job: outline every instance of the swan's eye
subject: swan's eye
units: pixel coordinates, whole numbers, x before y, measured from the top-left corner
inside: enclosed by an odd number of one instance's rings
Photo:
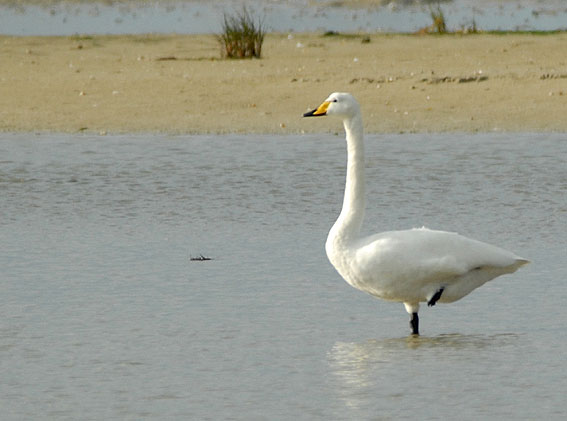
[[[333,102],[338,102],[338,100],[336,98],[331,101]]]

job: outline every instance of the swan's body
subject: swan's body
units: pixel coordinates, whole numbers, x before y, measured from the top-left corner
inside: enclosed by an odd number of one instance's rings
[[[418,334],[418,311],[420,302],[426,302],[431,306],[438,302],[445,303],[454,302],[495,277],[514,272],[528,261],[500,248],[449,232],[429,230],[425,228],[385,232],[362,238],[360,232],[364,216],[365,200],[363,126],[359,105],[352,95],[344,93],[334,93],[316,109],[303,116],[335,115],[342,117],[346,133],[348,157],[346,183],[342,211],[329,233],[326,243],[326,253],[331,263],[343,278],[352,286],[384,300],[402,302],[411,317],[410,323],[413,334]]]

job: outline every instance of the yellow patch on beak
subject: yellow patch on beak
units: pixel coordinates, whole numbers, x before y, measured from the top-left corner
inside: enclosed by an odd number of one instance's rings
[[[331,102],[329,101],[325,101],[314,111],[313,115],[317,116],[321,115],[325,115],[329,106]]]
[[[304,117],[310,117],[325,116],[328,108],[331,102],[329,101],[325,101],[316,109],[303,114]]]

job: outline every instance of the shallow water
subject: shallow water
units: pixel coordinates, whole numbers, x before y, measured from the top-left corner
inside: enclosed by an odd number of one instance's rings
[[[345,154],[343,136],[321,135],[298,136],[116,136],[0,134],[0,289],[0,406],[3,419],[413,419],[565,419],[565,350],[567,219],[567,138],[565,134],[394,135],[367,136],[368,197],[367,232],[421,226],[451,230],[504,247],[533,261],[517,273],[491,282],[457,303],[421,310],[421,338],[409,338],[408,316],[401,304],[378,301],[346,285],[327,262],[323,248],[326,234],[339,210],[343,186]],[[214,260],[199,262],[189,260],[202,254]]]
[[[0,33],[11,35],[127,34],[164,33],[195,34],[220,32],[223,13],[242,9],[242,4],[246,4],[263,23],[268,31],[283,32],[305,32],[328,31],[351,32],[415,32],[432,24],[429,6],[423,2],[393,1],[382,7],[338,7],[339,2],[334,1],[284,0],[227,0],[217,1],[203,0],[106,2],[101,0],[70,2],[52,0],[38,6],[36,1],[22,0],[0,7]],[[567,8],[563,0],[484,0],[472,2],[468,0],[455,0],[441,3],[449,31],[472,27],[474,22],[478,30],[529,31],[567,30]]]

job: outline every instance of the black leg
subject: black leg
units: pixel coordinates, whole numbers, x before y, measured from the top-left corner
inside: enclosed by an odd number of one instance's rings
[[[428,306],[434,306],[439,299],[440,299],[442,294],[444,290],[443,286],[442,288],[439,289],[428,302]]]
[[[418,314],[417,312],[413,312],[410,319],[410,326],[413,335],[419,335],[419,319]]]

